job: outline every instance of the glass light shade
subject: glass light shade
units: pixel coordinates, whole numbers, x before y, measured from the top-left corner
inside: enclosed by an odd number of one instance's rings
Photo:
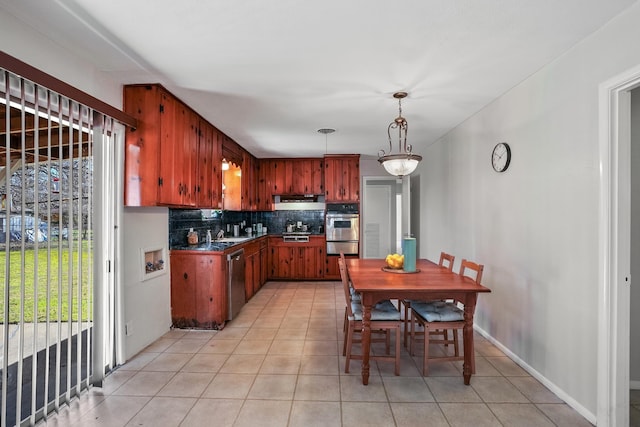
[[[389,155],[381,157],[378,160],[384,167],[387,172],[392,175],[402,177],[410,174],[416,169],[418,164],[422,157],[414,154],[410,154],[408,155]]]

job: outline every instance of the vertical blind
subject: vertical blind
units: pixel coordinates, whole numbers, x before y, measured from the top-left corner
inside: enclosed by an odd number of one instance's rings
[[[94,319],[94,314],[110,310],[94,310],[95,292],[112,294],[101,286],[102,280],[94,277],[94,244],[100,231],[95,229],[94,214],[94,143],[108,143],[112,133],[113,120],[87,106],[0,68],[0,294],[0,324],[2,339],[1,381],[2,385],[0,426],[32,425],[76,396],[104,373],[105,366],[111,366],[110,357],[104,354],[104,343],[94,341],[96,325],[101,325],[104,319]],[[98,296],[97,301],[110,301]],[[95,359],[101,364],[96,368]]]

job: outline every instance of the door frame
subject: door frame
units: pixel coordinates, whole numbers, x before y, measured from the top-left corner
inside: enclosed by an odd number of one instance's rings
[[[365,234],[364,230],[366,222],[366,212],[368,211],[367,204],[367,186],[368,182],[383,181],[396,181],[397,186],[397,180],[395,180],[393,176],[362,176],[362,191],[360,217],[360,246],[359,250],[362,258],[364,256],[365,238]],[[391,251],[395,252],[398,238],[398,237],[394,231],[391,244]],[[393,191],[390,197],[394,199],[390,201],[395,209],[396,210],[392,213],[397,215],[396,197],[397,193]],[[396,222],[399,220],[397,217]]]
[[[598,301],[597,426],[627,426],[629,421],[629,360],[630,344],[629,340],[630,322],[630,186],[630,127],[631,99],[630,90],[640,85],[640,65],[602,83],[599,88],[599,167],[600,171],[599,242],[599,278]]]

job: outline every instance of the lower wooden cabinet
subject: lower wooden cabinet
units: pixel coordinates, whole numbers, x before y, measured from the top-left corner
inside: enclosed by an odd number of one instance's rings
[[[339,255],[326,255],[326,261],[325,274],[324,278],[328,280],[340,280],[340,274],[338,265],[338,261]],[[346,258],[358,258],[358,255],[346,255]]]
[[[245,293],[247,301],[259,290],[266,281],[267,277],[266,273],[268,260],[267,255],[268,254],[267,249],[268,242],[266,238],[253,242],[249,243],[244,246],[245,266]]]
[[[187,251],[172,251],[170,255],[171,269],[171,314],[173,326],[179,328],[216,328],[225,322],[227,314],[226,268],[223,253],[202,253]]]
[[[325,268],[325,258],[326,242],[324,236],[310,236],[309,242],[284,242],[282,237],[269,237],[269,278],[274,279],[290,279],[319,280],[324,278]]]

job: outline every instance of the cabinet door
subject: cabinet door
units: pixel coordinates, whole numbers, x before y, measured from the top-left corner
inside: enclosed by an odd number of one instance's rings
[[[345,190],[344,193],[344,200],[348,202],[355,203],[359,202],[360,190],[359,158],[350,158],[343,161],[344,168],[347,172],[345,175],[345,180],[343,184]]]
[[[159,183],[158,200],[159,204],[171,205],[179,204],[183,193],[182,184],[176,178],[176,170],[182,156],[182,145],[177,143],[183,136],[183,128],[185,120],[185,109],[178,107],[175,99],[167,93],[161,92],[160,139],[160,145],[158,148],[158,154],[160,159],[158,185]]]
[[[257,160],[257,183],[256,206],[258,211],[268,211],[272,210],[272,190],[270,168],[271,165],[269,160],[264,159],[262,160]]]
[[[253,290],[252,294],[254,295],[259,290],[262,285],[261,278],[262,271],[261,260],[261,253],[259,250],[253,257],[252,268],[253,266],[252,276]]]
[[[305,173],[305,181],[308,186],[308,192],[305,194],[324,194],[324,163],[322,159],[311,159],[309,164],[310,172],[310,177]]]
[[[254,283],[255,279],[254,274],[254,264],[256,259],[256,255],[254,254],[249,256],[245,257],[245,297],[247,301],[254,295]]]
[[[325,198],[326,202],[341,202],[343,197],[343,186],[342,188],[343,177],[342,162],[338,159],[333,158],[331,159],[325,159]]]
[[[275,279],[284,279],[293,278],[295,273],[294,266],[295,268],[294,261],[296,261],[294,254],[290,246],[279,245],[271,247],[270,252],[270,261],[271,277]]]
[[[287,194],[287,188],[288,190],[286,175],[286,164],[285,160],[281,159],[270,160],[270,164],[271,186],[272,184],[271,193],[274,195],[278,195]]]
[[[215,208],[213,201],[213,176],[214,171],[213,156],[213,127],[201,120],[199,126],[198,156],[197,171],[198,176],[197,191],[197,206],[203,208]]]
[[[339,279],[340,277],[338,262],[339,256],[335,255],[327,255],[326,260],[325,279]]]
[[[223,157],[222,152],[222,148],[223,134],[211,126],[212,134],[212,164],[213,166],[211,171],[212,181],[212,207],[222,209],[222,186],[223,182],[222,175],[222,161]]]
[[[200,117],[194,112],[187,108],[186,113],[186,121],[187,125],[184,130],[185,136],[183,143],[183,158],[181,164],[181,168],[176,172],[183,185],[183,195],[180,206],[196,206],[198,181],[197,176],[198,150]]]
[[[161,137],[163,119],[167,118],[163,104],[164,100],[157,86],[145,85],[133,85],[124,87],[124,111],[138,120],[138,127],[134,129],[127,127],[125,146],[125,174],[124,189],[126,206],[154,206],[158,204],[160,155]],[[170,128],[170,121],[165,125]]]
[[[254,157],[249,152],[244,152],[243,155],[242,180],[242,210],[247,211],[256,211],[256,188],[257,184],[256,171],[256,162]]]
[[[213,273],[215,260],[216,256],[210,255],[199,255],[191,257],[195,259],[195,275],[197,283],[195,290],[195,296],[196,318],[199,327],[213,327],[216,322],[214,319],[218,311],[217,287],[221,284],[216,284]]]
[[[348,155],[341,157],[326,157],[324,161],[325,163],[325,188],[326,202],[349,202],[354,203],[359,202],[359,156],[355,155]]]
[[[269,255],[268,257],[269,251],[266,246],[260,249],[260,278],[259,282],[260,288],[267,282],[269,275]]]
[[[316,247],[304,247],[298,249],[298,261],[297,278],[302,279],[320,279],[324,277],[324,265],[321,263],[323,252],[322,248]]]
[[[174,326],[195,326],[196,317],[196,256],[179,256],[172,254],[171,257],[171,315]]]

